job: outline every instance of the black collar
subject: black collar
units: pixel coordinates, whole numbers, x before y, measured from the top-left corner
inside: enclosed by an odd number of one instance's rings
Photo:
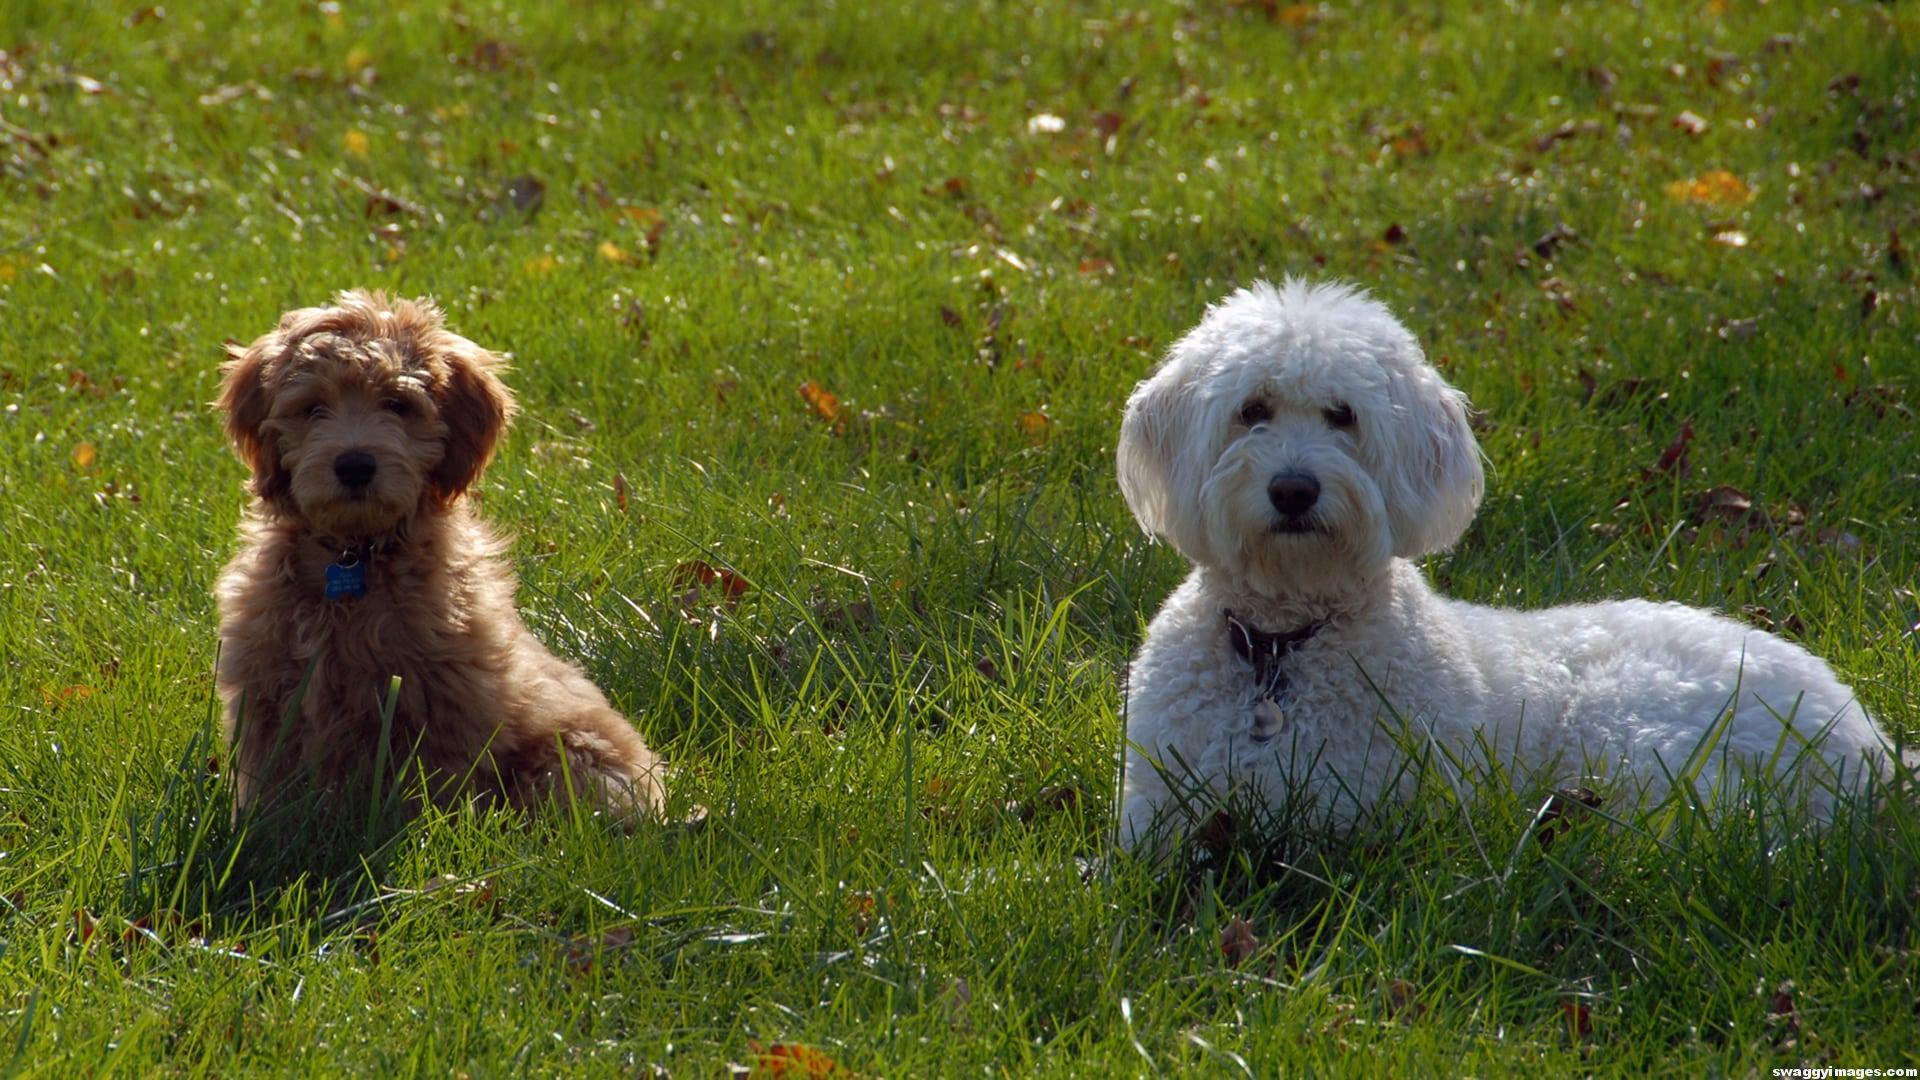
[[[1276,698],[1286,690],[1288,681],[1282,663],[1292,651],[1310,639],[1326,625],[1325,621],[1314,622],[1290,631],[1271,633],[1259,629],[1230,611],[1223,611],[1229,639],[1235,654],[1251,665],[1254,671],[1256,684],[1265,696]]]

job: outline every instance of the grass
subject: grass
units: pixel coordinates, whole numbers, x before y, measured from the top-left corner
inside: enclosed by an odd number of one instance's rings
[[[1547,849],[1526,839],[1543,797],[1429,784],[1402,816],[1346,842],[1283,829],[1158,881],[1125,862],[1081,873],[1107,850],[1123,664],[1182,564],[1137,535],[1112,483],[1111,452],[1123,395],[1212,297],[1261,275],[1337,274],[1377,290],[1482,410],[1490,496],[1463,545],[1427,569],[1454,596],[1526,606],[1633,594],[1740,611],[1827,656],[1894,731],[1920,729],[1915,301],[1920,20],[1892,4],[1300,6],[1198,2],[1119,13],[1075,5],[739,4],[566,11],[477,0],[458,6],[6,4],[0,25],[0,897],[0,1073],[715,1074],[731,1063],[794,1076],[830,1061],[867,1075],[1364,1072],[1746,1074],[1792,1064],[1914,1066],[1920,830],[1908,798],[1799,838],[1766,805],[1713,826],[1682,811],[1622,827],[1577,824]],[[243,479],[209,412],[220,345],[355,283],[439,297],[457,330],[512,355],[524,416],[483,485],[485,513],[513,533],[525,615],[549,644],[578,658],[678,767],[675,800],[713,808],[706,828],[617,836],[581,816],[432,815],[383,840],[270,838],[230,826],[214,729],[212,578],[233,547]],[[745,575],[740,603],[675,583],[692,560]]]

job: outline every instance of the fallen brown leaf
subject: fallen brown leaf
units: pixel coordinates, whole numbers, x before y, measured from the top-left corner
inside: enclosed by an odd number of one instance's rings
[[[762,1049],[757,1043],[749,1043],[755,1057],[751,1075],[800,1080],[827,1080],[831,1078],[853,1077],[857,1075],[843,1066],[823,1050],[803,1044],[791,1043],[776,1043]]]
[[[1550,796],[1536,819],[1534,834],[1536,841],[1543,850],[1549,849],[1557,838],[1566,833],[1591,810],[1600,807],[1603,801],[1595,791],[1583,787],[1561,788]]]
[[[1321,13],[1315,4],[1298,3],[1289,5],[1276,11],[1273,18],[1282,24],[1296,28],[1302,28],[1319,19]]]
[[[583,974],[592,970],[606,953],[623,949],[631,945],[634,935],[632,928],[619,927],[606,930],[597,935],[575,937],[569,941],[566,957],[567,964],[574,972]]]
[[[1727,170],[1712,170],[1694,177],[1668,183],[1666,192],[1674,201],[1724,206],[1743,205],[1752,201],[1755,196],[1754,190],[1739,177]]]
[[[1726,484],[1699,493],[1693,500],[1691,517],[1698,524],[1716,521],[1732,525],[1743,524],[1756,516],[1750,494]]]
[[[1672,472],[1678,475],[1686,475],[1690,470],[1688,447],[1695,436],[1690,419],[1683,421],[1681,430],[1664,449],[1653,467],[1643,471],[1643,478],[1649,478],[1660,473]]]
[[[860,891],[849,894],[846,901],[848,916],[857,936],[864,937],[872,926],[876,914],[877,904],[874,894],[868,891]]]
[[[694,589],[717,585],[723,592],[730,603],[737,603],[751,587],[750,583],[743,577],[730,569],[713,567],[703,561],[691,560],[676,564],[671,575],[671,583],[675,589]]]
[[[509,182],[506,195],[515,208],[530,215],[537,213],[543,205],[546,192],[546,184],[533,175],[522,175]]]
[[[828,423],[836,434],[844,430],[845,418],[840,402],[837,396],[817,382],[809,380],[802,383],[798,389],[800,395],[812,409],[816,416]]]
[[[1590,1011],[1584,1003],[1572,1000],[1563,1000],[1561,1004],[1561,1011],[1569,1037],[1577,1041],[1590,1037],[1592,1033],[1592,1025]]]
[[[1260,943],[1247,919],[1236,915],[1221,929],[1219,937],[1219,947],[1229,966],[1238,966],[1256,953]]]
[[[1420,1000],[1417,987],[1409,981],[1402,979],[1395,979],[1388,983],[1383,989],[1383,998],[1388,1008],[1389,1013],[1402,1021],[1409,1024],[1417,1020],[1427,1012],[1428,1006],[1424,1001]]]

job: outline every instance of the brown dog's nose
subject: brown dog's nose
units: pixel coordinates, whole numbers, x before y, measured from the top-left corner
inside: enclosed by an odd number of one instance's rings
[[[341,484],[350,489],[364,488],[373,479],[377,467],[376,462],[371,454],[361,451],[350,451],[337,456],[333,464],[334,472]]]
[[[1270,480],[1268,486],[1269,498],[1276,510],[1289,517],[1297,517],[1307,512],[1316,502],[1320,492],[1320,484],[1316,478],[1306,473],[1290,471],[1276,474]]]

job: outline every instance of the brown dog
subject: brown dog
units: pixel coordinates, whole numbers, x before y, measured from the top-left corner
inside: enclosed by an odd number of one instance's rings
[[[241,807],[270,801],[305,782],[337,795],[372,777],[380,760],[389,764],[382,782],[425,775],[433,801],[445,804],[471,797],[526,807],[570,791],[626,821],[660,812],[662,763],[578,667],[553,655],[522,623],[515,609],[516,580],[498,541],[462,496],[482,472],[515,407],[494,355],[446,329],[435,305],[353,290],[337,295],[334,306],[295,310],[245,349],[230,345],[220,402],[234,448],[251,469],[254,501],[243,525],[244,546],[218,580],[222,647],[218,673]],[[395,675],[403,680],[382,748],[382,708]]]

